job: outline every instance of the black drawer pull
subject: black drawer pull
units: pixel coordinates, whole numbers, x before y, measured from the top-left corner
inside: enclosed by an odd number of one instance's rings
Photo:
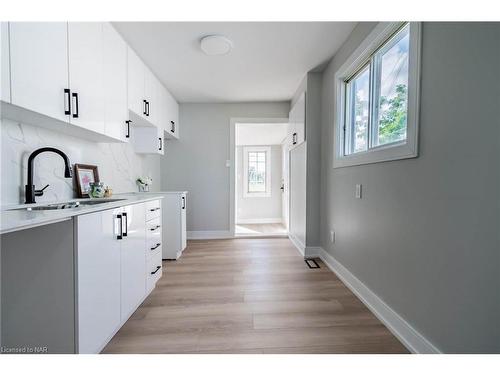
[[[158,207],[150,209],[151,212],[156,212],[154,211],[160,210],[160,207]]]
[[[157,243],[155,246],[150,248],[152,250],[154,250],[158,248],[161,244],[162,243]]]
[[[123,212],[122,215],[124,219],[125,223],[124,224],[125,230],[122,235],[123,235],[123,237],[129,236],[128,235],[128,220],[127,213],[125,212]]]
[[[119,233],[117,235],[117,240],[122,240],[123,238],[123,226],[122,215],[118,214],[117,217],[118,220],[119,218]]]
[[[79,106],[78,93],[74,93],[76,92],[72,93],[72,96],[75,100],[75,106],[76,110],[73,114],[73,118],[78,118],[79,116]]]
[[[143,114],[146,115],[147,115],[147,101],[145,100],[143,100]]]
[[[132,121],[130,120],[126,120],[128,121],[125,121],[127,128],[127,132],[125,136],[126,138],[130,138],[130,124]]]
[[[70,90],[68,89],[64,89],[65,98],[64,102],[65,108],[64,112],[66,116],[71,114],[71,99]]]
[[[160,271],[161,267],[162,266],[157,266],[155,271],[151,272],[151,275],[153,275],[157,273],[159,269]]]
[[[150,231],[154,231],[158,229],[159,227],[160,229],[160,225],[156,225],[154,228],[150,228]]]

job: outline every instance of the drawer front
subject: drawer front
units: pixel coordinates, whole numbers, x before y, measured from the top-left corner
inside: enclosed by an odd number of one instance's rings
[[[148,261],[147,270],[147,290],[150,291],[154,288],[158,280],[162,275],[162,260],[161,251],[152,256]]]
[[[160,242],[156,242],[158,243],[152,243],[148,245],[146,250],[147,252],[148,259],[155,257],[159,253],[161,258],[162,248],[162,246]]]
[[[149,201],[145,203],[146,207],[146,221],[148,221],[152,219],[160,217],[161,213],[161,200],[156,200],[152,201]]]
[[[161,218],[156,218],[146,222],[146,236],[149,244],[149,240],[158,240],[158,242],[161,242],[162,227],[161,226]]]

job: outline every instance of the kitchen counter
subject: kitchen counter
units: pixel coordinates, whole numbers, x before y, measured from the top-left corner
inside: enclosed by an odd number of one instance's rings
[[[92,199],[76,199],[53,202],[43,202],[32,204],[26,204],[2,206],[0,216],[0,234],[12,232],[72,219],[75,216],[106,210],[157,199],[162,199],[164,194],[169,192],[162,192],[156,193],[153,192],[149,193],[137,193],[115,194],[109,199],[114,201],[93,205],[86,205],[73,208],[49,210],[27,210],[22,208],[41,206],[66,202],[79,202],[91,200]],[[117,202],[116,199],[122,199]]]

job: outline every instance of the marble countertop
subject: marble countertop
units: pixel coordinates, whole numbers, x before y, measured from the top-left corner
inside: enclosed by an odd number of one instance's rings
[[[76,199],[53,202],[44,202],[32,204],[23,204],[4,206],[1,208],[0,227],[0,234],[12,232],[71,219],[72,217],[84,214],[116,208],[123,206],[144,202],[156,199],[162,199],[164,194],[169,192],[152,192],[150,193],[137,193],[115,194],[105,203],[93,205],[83,205],[75,208],[48,210],[28,210],[25,208],[67,202],[87,201],[91,199]]]

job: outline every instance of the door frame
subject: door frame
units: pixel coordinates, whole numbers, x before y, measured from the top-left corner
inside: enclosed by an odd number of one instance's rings
[[[256,118],[238,117],[230,118],[230,144],[229,155],[230,153],[229,166],[230,170],[229,187],[230,194],[229,199],[229,211],[230,237],[235,237],[236,190],[235,192],[236,182],[236,178],[235,174],[236,168],[236,156],[235,133],[235,128],[236,124],[241,123],[289,123],[289,117],[260,117]]]

